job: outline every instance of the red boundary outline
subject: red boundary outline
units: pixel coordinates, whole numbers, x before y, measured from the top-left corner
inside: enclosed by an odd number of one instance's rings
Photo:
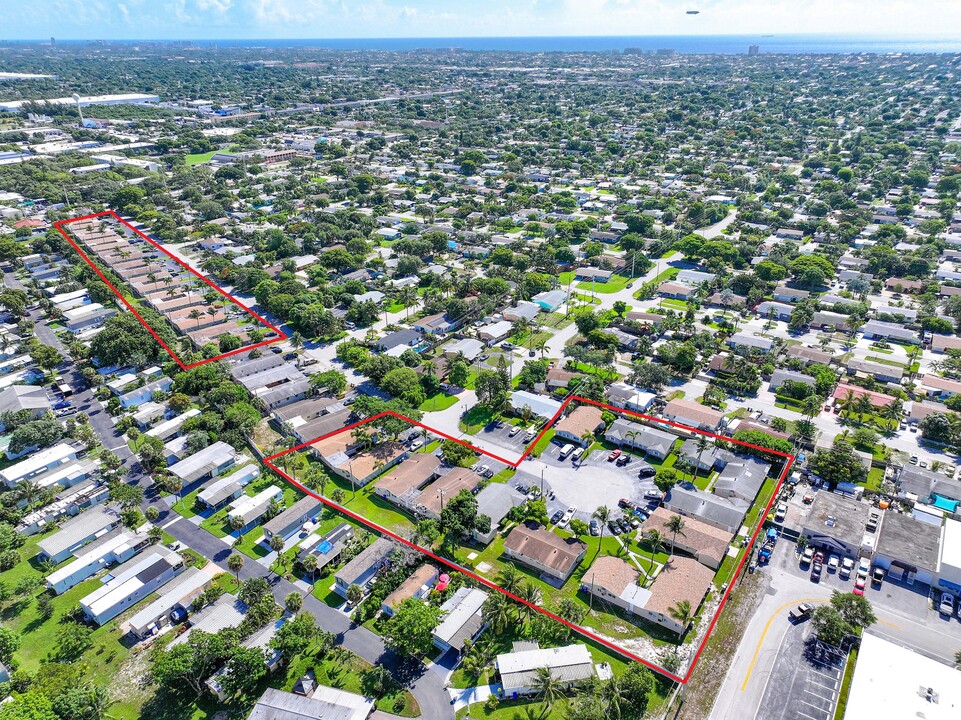
[[[368,423],[385,416],[392,416],[406,421],[445,439],[451,440],[506,464],[516,470],[547,430],[553,426],[569,403],[574,400],[612,411],[715,438],[768,453],[787,460],[769,501],[734,573],[732,579],[740,575],[746,560],[750,557],[764,522],[795,460],[795,456],[694,428],[682,424],[616,407],[577,396],[570,396],[518,459],[511,462],[461,439],[455,438],[393,411],[388,410],[265,458],[263,463],[299,489],[337,511],[392,539],[420,552],[436,561],[470,577],[487,587],[498,591],[515,601],[524,604],[570,628],[593,641],[630,659],[639,662],[658,673],[682,685],[688,682],[734,586],[734,581],[729,583],[716,612],[685,676],[681,677],[662,668],[595,634],[503,589],[491,581],[464,568],[449,559],[441,557],[341,506],[313,492],[275,465],[273,461],[283,456],[309,446],[319,441]]]
[[[195,367],[286,339],[287,335],[203,275],[161,246],[121,217],[113,209],[96,213],[58,221],[53,224],[61,234],[134,315],[184,371]],[[241,308],[277,334],[277,337],[230,351],[208,359],[204,359],[190,364],[185,364],[178,356],[159,336],[118,290],[64,229],[64,225],[106,216],[111,216],[129,229],[217,291],[231,302]]]

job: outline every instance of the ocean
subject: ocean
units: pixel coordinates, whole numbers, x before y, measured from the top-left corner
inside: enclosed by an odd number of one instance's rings
[[[197,46],[237,47],[254,48],[313,47],[337,50],[367,50],[402,51],[457,48],[470,51],[543,52],[620,52],[629,47],[651,52],[661,49],[670,49],[682,54],[746,54],[749,45],[759,45],[761,54],[961,53],[961,36],[940,38],[928,36],[901,37],[836,35],[819,35],[626,36],[536,37],[399,38],[299,39],[197,39],[189,42]],[[139,41],[111,41],[126,44],[152,41],[145,38]],[[86,41],[57,41],[64,44],[87,42]]]

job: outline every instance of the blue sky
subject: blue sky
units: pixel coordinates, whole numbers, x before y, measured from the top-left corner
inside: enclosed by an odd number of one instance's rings
[[[39,39],[53,36],[64,39],[175,39],[523,36],[739,34],[764,33],[831,33],[901,35],[925,34],[944,37],[961,29],[961,0],[0,0],[0,39]],[[686,15],[688,9],[700,10],[700,15]]]

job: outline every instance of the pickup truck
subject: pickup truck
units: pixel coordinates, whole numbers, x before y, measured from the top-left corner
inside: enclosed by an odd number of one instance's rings
[[[872,577],[872,584],[879,586],[883,585],[884,574],[885,576],[885,571],[882,567],[875,566],[873,570]]]
[[[789,619],[793,622],[797,623],[805,620],[812,615],[814,608],[810,603],[801,603],[794,609],[789,612]]]

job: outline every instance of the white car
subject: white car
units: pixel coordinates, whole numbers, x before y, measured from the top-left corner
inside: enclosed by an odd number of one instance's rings
[[[782,502],[777,505],[775,516],[775,521],[780,522],[785,519],[788,508],[788,504],[786,502]]]
[[[802,565],[811,563],[813,559],[815,552],[813,546],[807,545],[804,550],[801,557],[800,562]]]
[[[493,475],[493,473],[489,466],[485,465],[478,465],[476,472],[483,477],[489,477]]]
[[[424,446],[424,440],[421,438],[417,438],[410,444],[410,448],[413,452],[417,450]]]
[[[919,463],[919,467],[923,469],[924,469],[928,468],[928,464],[927,460],[921,460]]]
[[[843,579],[849,578],[854,567],[854,563],[852,559],[847,557],[842,560],[841,565],[839,571],[839,576]]]
[[[558,523],[558,527],[567,527],[574,515],[576,511],[576,506],[570,506],[565,512],[561,519]]]
[[[942,592],[939,605],[939,612],[950,617],[954,612],[954,598],[950,593]]]
[[[517,435],[520,431],[522,427],[514,425],[509,432],[509,437],[513,437]]]
[[[860,558],[858,563],[857,576],[867,578],[870,573],[870,561],[866,558]]]
[[[837,572],[840,564],[840,560],[839,555],[831,554],[828,560],[827,566],[828,572]]]

